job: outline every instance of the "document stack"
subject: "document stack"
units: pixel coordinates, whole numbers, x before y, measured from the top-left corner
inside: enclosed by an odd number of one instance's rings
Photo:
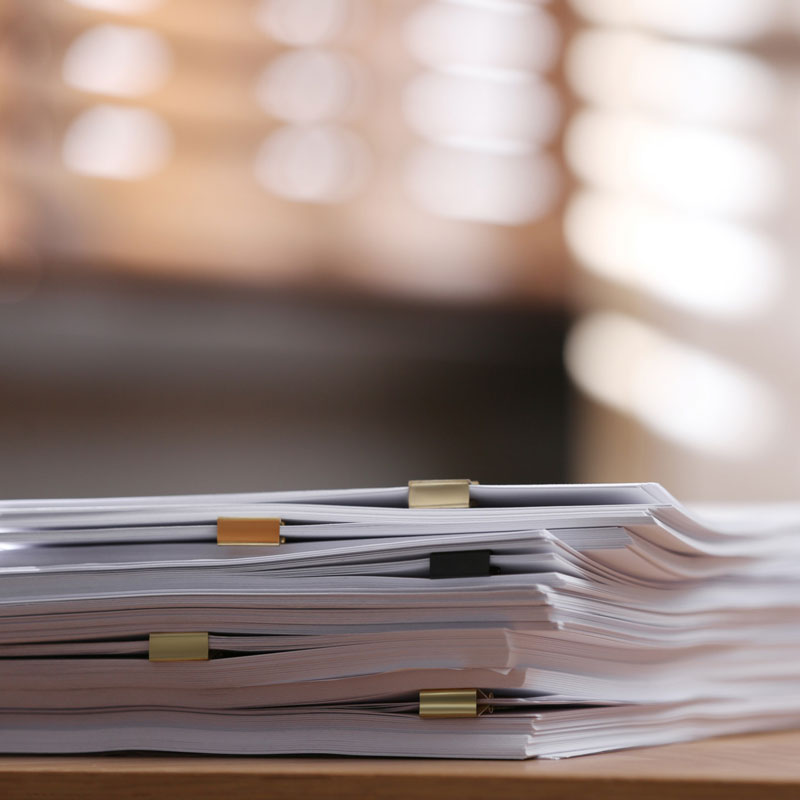
[[[732,733],[800,726],[800,505],[715,509],[715,516],[690,513],[657,484],[496,486],[455,481],[415,481],[401,488],[73,500],[3,501],[0,510],[0,752],[13,753],[164,751],[215,754],[325,754],[465,758],[555,758]]]

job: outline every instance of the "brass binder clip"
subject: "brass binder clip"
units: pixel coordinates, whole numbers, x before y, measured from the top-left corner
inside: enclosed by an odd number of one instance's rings
[[[479,706],[478,700],[491,700],[493,696],[478,689],[438,689],[434,690],[422,690],[419,694],[419,717],[424,718],[473,718],[492,711],[492,707],[488,702]]]
[[[408,508],[468,508],[470,504],[470,485],[478,482],[467,479],[451,479],[447,480],[413,480],[409,482],[408,499]]]
[[[150,633],[149,638],[149,661],[200,661],[209,659],[209,636],[207,632],[174,632],[172,633]]]
[[[285,540],[281,533],[282,521],[277,518],[242,518],[222,517],[217,519],[217,545],[237,545],[276,546],[282,544]]]

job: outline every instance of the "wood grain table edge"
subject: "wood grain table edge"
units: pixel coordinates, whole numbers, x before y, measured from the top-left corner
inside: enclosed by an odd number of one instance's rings
[[[409,775],[380,780],[367,776],[338,777],[332,776],[230,776],[224,781],[208,781],[192,776],[157,776],[151,775],[119,776],[111,780],[88,774],[57,775],[52,773],[45,778],[29,775],[8,781],[0,779],[0,796],[8,800],[138,800],[235,798],[274,800],[369,798],[376,800],[405,800],[412,797],[421,800],[485,800],[490,797],[506,800],[675,800],[780,800],[796,800],[800,795],[799,785],[689,780],[653,781],[637,778],[599,779],[581,778],[577,780],[516,778],[479,781],[464,777],[444,776],[425,778]]]
[[[800,798],[800,732],[739,736],[690,743],[616,752],[559,761],[531,761],[527,762],[297,757],[249,758],[144,755],[51,757],[47,756],[0,757],[0,799],[5,800],[138,800],[163,799],[219,800],[233,798],[284,800],[305,797],[322,800],[347,796],[391,800],[402,798],[477,800],[489,797],[534,800],[656,800],[679,797],[683,800],[735,800]]]

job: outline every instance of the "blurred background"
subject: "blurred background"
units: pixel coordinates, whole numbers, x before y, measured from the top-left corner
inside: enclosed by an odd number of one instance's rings
[[[800,249],[794,211],[800,186],[800,6],[792,0],[5,0],[0,6],[0,496],[23,497],[396,485],[412,478],[467,477],[485,482],[659,481],[685,499],[796,499],[800,482],[800,278],[791,264]]]

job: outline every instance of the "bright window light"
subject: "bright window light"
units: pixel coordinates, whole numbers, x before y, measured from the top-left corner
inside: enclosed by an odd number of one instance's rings
[[[621,111],[637,110],[679,121],[749,128],[763,125],[774,119],[780,107],[780,88],[778,76],[759,58],[731,49],[659,40],[653,36],[624,31],[593,30],[580,33],[574,37],[567,55],[566,69],[571,85],[584,100],[599,106]]]
[[[778,206],[782,188],[781,172],[777,161],[766,147],[746,138],[708,129],[655,123],[637,116],[589,111],[578,113],[571,125],[565,143],[567,157],[574,170],[588,183],[623,192],[640,193],[679,209],[700,213],[749,217],[766,216]]]
[[[435,145],[422,145],[413,152],[407,165],[406,181],[410,195],[421,207],[437,215],[455,219],[485,222],[504,225],[521,225],[542,216],[553,206],[558,192],[558,170],[552,159],[546,154],[520,155],[500,155],[448,148]]]
[[[566,363],[572,377],[580,387],[595,399],[630,415],[657,434],[690,449],[714,456],[744,458],[763,450],[773,441],[780,427],[781,415],[774,395],[752,375],[704,351],[675,341],[634,319],[614,312],[596,312],[579,321],[572,329],[566,346]]]
[[[123,180],[133,180],[147,177],[157,172],[166,164],[172,150],[172,138],[169,128],[162,118],[149,110],[108,105],[98,105],[84,111],[72,122],[65,134],[62,153],[65,166],[72,171],[90,176]]]
[[[529,149],[532,145],[544,143],[551,139],[557,130],[560,113],[558,97],[552,86],[536,77],[519,75],[505,80],[439,72],[428,72],[420,75],[408,85],[404,98],[405,115],[411,127],[426,138],[456,146],[503,149]]]
[[[669,35],[681,37],[727,41],[748,41],[759,37],[778,24],[783,8],[782,0],[570,0],[574,9],[589,21],[604,25],[626,27],[641,27]]]
[[[370,154],[365,144],[358,136],[343,128],[331,125],[313,126],[286,126],[277,130],[264,141],[257,155],[255,167],[256,177],[263,186],[278,195],[294,201],[316,203],[333,203],[345,201],[355,195],[363,185],[370,167]]]
[[[342,115],[352,107],[356,98],[358,86],[357,66],[348,59],[333,53],[312,49],[304,48],[283,53],[270,63],[261,74],[256,87],[257,99],[266,112],[280,119],[301,123],[321,121]]]
[[[460,65],[485,66],[491,68],[530,71],[545,71],[556,61],[560,41],[558,28],[552,17],[534,3],[512,1],[487,3],[444,1],[420,5],[407,20],[405,36],[410,51],[422,63],[437,67]]]
[[[571,201],[566,214],[565,231],[568,243],[579,261],[591,271],[689,311],[716,317],[742,317],[764,312],[777,301],[785,277],[778,249],[770,239],[740,225],[699,217],[686,216],[600,192],[581,192]]]
[[[164,0],[67,0],[73,5],[100,11],[123,14],[138,14],[143,13],[152,9],[159,5]]]
[[[264,0],[257,6],[256,22],[263,31],[279,41],[295,46],[312,45],[330,41],[343,31],[352,12],[351,3],[346,0]]]
[[[70,45],[64,57],[61,76],[66,84],[83,91],[120,96],[136,96],[154,91],[167,79],[171,65],[171,54],[166,41],[159,35],[147,29],[113,24],[102,24],[90,28],[78,36]]]

